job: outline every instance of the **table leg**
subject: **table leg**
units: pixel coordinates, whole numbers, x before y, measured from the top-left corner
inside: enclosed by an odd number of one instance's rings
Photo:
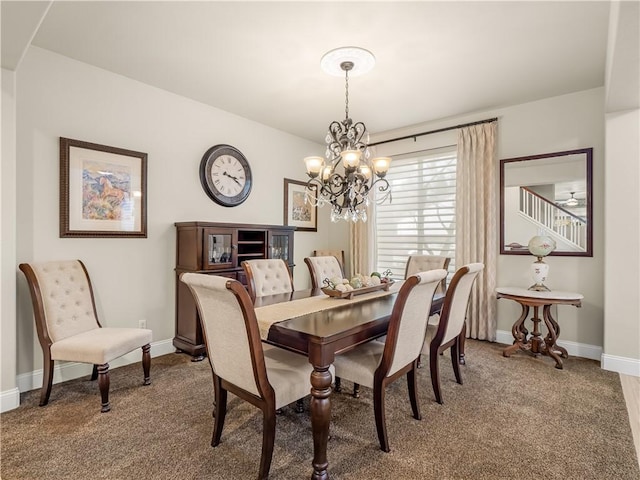
[[[552,317],[550,307],[547,313],[545,312],[555,331],[556,340],[560,335],[560,327],[557,321]],[[560,346],[553,344],[554,351],[559,353],[562,358],[568,358],[568,354],[566,349]]]
[[[311,402],[310,406],[313,437],[314,446],[313,473],[311,477],[314,480],[327,480],[329,477],[328,472],[327,449],[331,412],[331,407],[330,400],[332,376],[329,370],[329,366],[324,366],[314,365],[314,370],[311,374]]]
[[[513,345],[506,347],[503,351],[503,357],[509,357],[513,353],[523,347],[526,343],[526,330],[523,325],[526,318],[528,317],[529,307],[525,305],[521,305],[522,307],[522,311],[521,316],[517,319],[512,328],[512,333],[514,337]]]
[[[531,352],[536,356],[543,354],[545,350],[545,342],[541,335],[541,332],[539,328],[539,325],[542,320],[539,316],[539,307],[534,305],[534,311],[532,320],[534,324],[534,329],[532,333],[532,337],[530,339]],[[546,309],[546,305],[543,309],[543,313]]]
[[[548,329],[548,333],[544,340],[545,344],[546,353],[553,358],[556,362],[555,368],[563,369],[563,363],[560,357],[556,351],[554,351],[563,348],[556,345],[557,337],[555,325],[557,326],[557,322],[552,317],[550,311],[552,305],[545,305],[543,309],[543,318]],[[564,352],[566,355],[566,350],[562,349]]]

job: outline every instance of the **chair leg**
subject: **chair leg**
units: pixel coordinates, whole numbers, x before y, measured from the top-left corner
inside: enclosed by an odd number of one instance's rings
[[[456,380],[458,384],[463,384],[460,370],[459,351],[459,342],[455,341],[451,347],[451,359],[454,373]]]
[[[268,479],[271,462],[274,448],[276,425],[276,418],[275,411],[267,407],[263,412],[263,437],[261,458],[260,462],[259,479],[264,480]]]
[[[94,364],[92,370],[92,372],[90,380],[93,381],[97,380],[98,376],[98,366]]]
[[[150,344],[147,344],[142,347],[142,363],[144,376],[144,380],[143,385],[150,385],[151,381],[150,380],[150,364],[151,360],[150,351]]]
[[[385,401],[385,389],[381,382],[380,384],[375,384],[373,393],[374,397],[374,413],[377,432],[381,450],[388,453],[390,450],[387,433],[386,426]]]
[[[420,412],[419,403],[417,395],[417,377],[416,373],[417,365],[417,360],[415,360],[412,369],[407,372],[407,382],[409,394],[410,401],[414,418],[417,420],[421,420],[421,416]]]
[[[335,378],[334,385],[334,391],[338,393],[339,393],[342,391],[341,384],[341,378],[336,376]]]
[[[352,393],[353,398],[360,398],[360,384],[356,383],[354,383],[353,390],[353,395]]]
[[[49,351],[43,351],[44,358],[43,373],[43,382],[41,390],[40,402],[39,405],[42,406],[48,404],[50,396],[52,385],[54,366],[54,362],[51,358]]]
[[[98,365],[97,369],[98,371],[98,384],[101,395],[101,412],[104,413],[110,411],[109,396],[109,388],[110,384],[109,373],[109,363]]]
[[[443,403],[440,390],[439,365],[438,366],[439,358],[439,354],[437,346],[433,345],[430,349],[430,354],[429,358],[430,366],[430,371],[432,386],[436,400],[439,404]]]
[[[227,399],[227,391],[222,387],[220,378],[214,374],[213,382],[214,386],[215,405],[214,412],[214,427],[211,445],[215,448],[220,442],[221,436],[224,425],[226,415]]]
[[[458,354],[459,356],[459,363],[463,365],[467,364],[466,363],[465,357],[465,353],[466,331],[467,329],[466,318],[463,324],[462,331],[459,337],[458,336],[459,350]]]

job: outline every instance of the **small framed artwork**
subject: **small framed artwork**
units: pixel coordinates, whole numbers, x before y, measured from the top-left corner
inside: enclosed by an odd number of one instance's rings
[[[304,182],[284,178],[284,225],[297,227],[296,231],[306,231],[317,232],[317,206],[314,206],[310,203],[305,201],[305,191],[307,184]]]
[[[60,237],[110,237],[147,238],[146,183],[147,153],[133,151],[60,137]]]

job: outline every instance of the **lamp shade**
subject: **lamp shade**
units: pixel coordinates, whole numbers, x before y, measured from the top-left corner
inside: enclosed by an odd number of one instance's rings
[[[539,235],[541,236],[535,236],[531,238],[528,244],[529,252],[533,255],[537,257],[544,257],[550,254],[556,247],[556,242],[551,238],[547,236]]]
[[[311,156],[304,159],[306,166],[307,172],[310,176],[315,177],[319,174],[322,169],[324,165],[324,158],[317,156]]]
[[[373,159],[373,165],[376,175],[383,177],[385,176],[389,169],[391,161],[391,157],[378,157]]]
[[[356,168],[360,162],[361,154],[361,150],[343,150],[340,154],[342,158],[344,168]]]

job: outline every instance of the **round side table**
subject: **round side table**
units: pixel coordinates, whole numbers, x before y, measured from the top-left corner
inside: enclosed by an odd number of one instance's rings
[[[562,358],[568,358],[567,350],[556,344],[560,331],[559,323],[551,315],[551,305],[572,305],[581,308],[581,302],[584,297],[579,293],[559,291],[536,291],[515,287],[498,287],[496,290],[498,299],[503,298],[514,300],[522,306],[521,316],[513,323],[512,332],[514,339],[513,345],[503,349],[503,356],[507,357],[519,350],[530,351],[534,356],[548,355],[556,361],[555,367],[559,369],[563,368]],[[534,310],[532,320],[534,324],[533,332],[529,333],[524,324],[531,306]],[[542,337],[539,327],[540,321],[544,321],[548,331],[546,337]],[[538,316],[540,306],[543,312],[542,319]]]

